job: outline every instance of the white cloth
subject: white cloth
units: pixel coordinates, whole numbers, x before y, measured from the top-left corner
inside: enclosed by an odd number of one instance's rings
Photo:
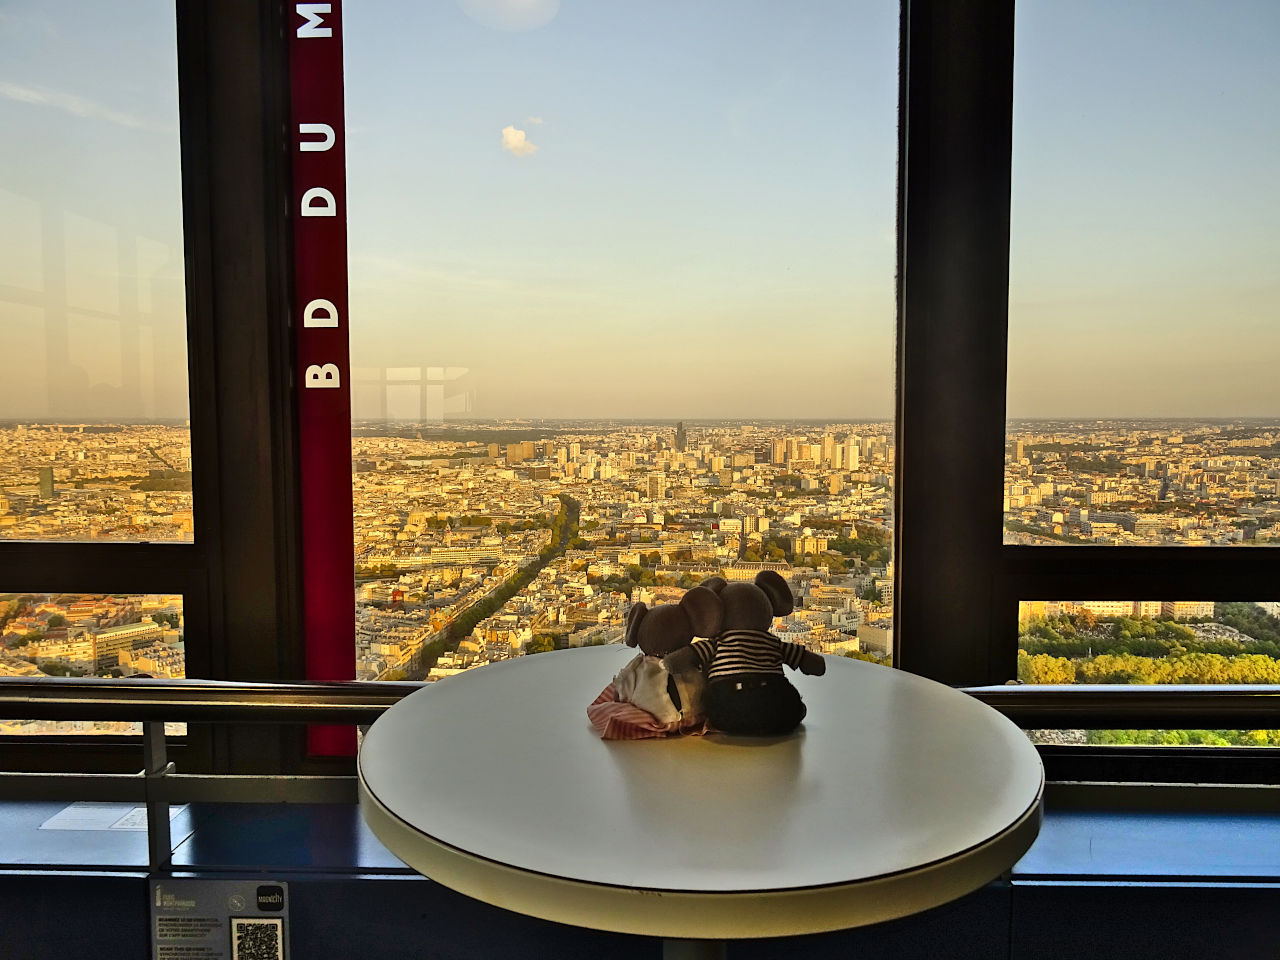
[[[632,704],[653,715],[659,723],[666,724],[681,720],[681,712],[674,705],[668,692],[668,672],[660,658],[639,654],[614,677],[613,685],[618,699]]]

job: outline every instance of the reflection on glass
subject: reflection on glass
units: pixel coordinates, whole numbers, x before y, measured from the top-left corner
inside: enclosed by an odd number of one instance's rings
[[[1009,327],[1008,438],[1003,495],[1007,544],[1190,545],[1280,545],[1280,421],[1274,371],[1280,348],[1275,264],[1280,261],[1280,191],[1276,191],[1276,125],[1258,122],[1280,109],[1280,61],[1273,50],[1280,33],[1280,6],[1264,0],[1230,3],[1019,0],[1016,31]]]
[[[1249,602],[1096,600],[1092,601],[1022,601],[1019,606],[1018,680],[1035,684],[1280,684],[1280,601]],[[1037,742],[1066,744],[1239,745],[1280,746],[1280,730],[1263,731],[1143,730],[1030,731]]]
[[[173,5],[156,0],[134,4],[126,22],[107,6],[85,2],[50,4],[19,0],[5,5],[0,32],[0,125],[8,148],[0,152],[0,328],[4,333],[4,367],[0,382],[0,538],[39,539],[188,540],[192,539],[183,250]]]
[[[182,678],[186,676],[183,604],[181,595],[130,595],[11,593],[0,594],[0,676],[32,678],[51,677],[121,677]],[[112,734],[140,732],[137,724],[124,722],[0,720],[0,734]]]
[[[892,367],[898,8],[896,3],[755,5],[735,3],[531,4],[518,16],[485,12],[483,3],[401,5],[377,0],[345,10],[349,191],[358,677],[435,679],[511,656],[618,641],[631,603],[671,602],[709,575],[750,578],[764,568],[781,571],[804,604],[774,629],[817,650],[883,660],[892,648]]]

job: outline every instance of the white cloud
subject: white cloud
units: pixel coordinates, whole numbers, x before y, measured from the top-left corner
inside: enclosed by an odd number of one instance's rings
[[[509,151],[518,157],[530,156],[537,151],[538,147],[527,140],[526,132],[509,125],[502,130],[502,148]]]
[[[543,125],[544,119],[540,116],[530,116],[527,120],[528,123],[532,125]]]
[[[51,90],[24,86],[0,81],[0,97],[17,102],[52,107],[80,117],[94,118],[132,129],[143,129],[152,126],[144,120],[115,110],[82,97]]]

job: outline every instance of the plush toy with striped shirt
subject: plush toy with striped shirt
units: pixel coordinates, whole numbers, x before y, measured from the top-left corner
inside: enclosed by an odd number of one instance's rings
[[[672,673],[686,670],[695,663],[703,667],[708,683],[704,701],[707,720],[715,729],[728,733],[765,736],[787,734],[796,728],[808,712],[797,690],[783,674],[783,664],[811,675],[825,674],[825,659],[799,644],[785,642],[769,632],[774,617],[788,615],[795,605],[787,582],[774,571],[762,571],[753,582],[728,582],[716,576],[699,584],[719,596],[722,609],[719,634],[712,638],[701,638],[669,654],[663,662]]]
[[[695,659],[683,669],[669,671],[662,660],[674,650],[686,646],[696,637],[709,637],[718,634],[722,605],[717,594],[700,586],[689,589],[679,603],[649,607],[642,601],[633,605],[626,617],[625,644],[641,650],[587,708],[589,720],[603,739],[637,739],[675,734],[699,734],[707,732],[702,703],[707,678]]]

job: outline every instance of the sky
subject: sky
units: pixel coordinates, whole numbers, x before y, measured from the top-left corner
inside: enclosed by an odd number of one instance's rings
[[[1270,0],[1069,0],[1019,0],[1016,19],[1008,412],[1012,417],[1280,416],[1280,270],[1280,4]]]
[[[410,5],[370,0],[345,7],[353,364],[361,365],[446,364],[468,368],[451,389],[471,397],[476,415],[603,417],[891,417],[894,307],[897,9],[894,3],[671,2],[504,0]],[[544,26],[502,30],[502,10],[541,12]]]
[[[188,411],[174,7],[159,0],[130,0],[128,17],[119,5],[77,1],[0,0],[0,336],[0,420],[52,418],[185,418]]]
[[[623,0],[348,0],[345,9],[352,348],[357,416],[378,408],[369,379],[415,367],[448,367],[448,416],[877,419],[892,416],[898,12],[895,3]],[[1280,416],[1274,371],[1280,351],[1280,57],[1280,5],[1273,1],[1020,0],[1017,12],[1008,397],[1010,417]],[[9,361],[0,377],[0,417],[185,417],[186,394],[173,3],[132,0],[127,20],[110,4],[0,0],[0,325]],[[422,406],[415,387],[386,391],[389,412],[409,416]]]

